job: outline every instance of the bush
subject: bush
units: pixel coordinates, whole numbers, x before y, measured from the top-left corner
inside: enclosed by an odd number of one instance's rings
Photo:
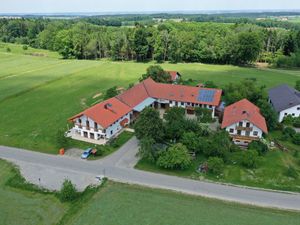
[[[287,127],[283,129],[283,135],[287,137],[293,137],[296,133],[296,132],[293,128],[289,127]]]
[[[208,170],[213,174],[217,175],[221,174],[224,168],[224,163],[223,159],[216,157],[210,157],[207,162],[208,166]]]
[[[299,145],[300,145],[300,133],[298,133],[294,135],[292,141],[294,144]]]
[[[77,192],[75,187],[70,180],[65,180],[63,183],[61,190],[58,195],[59,199],[63,202],[67,202],[74,201],[78,196],[78,192]]]
[[[101,145],[97,145],[96,148],[97,151],[96,152],[95,156],[103,156],[104,155],[106,151],[106,147]]]
[[[28,46],[27,45],[23,45],[22,49],[23,47],[23,50],[28,50]]]
[[[196,107],[195,109],[195,113],[198,120],[202,123],[211,123],[213,119],[212,118],[212,110],[205,108]]]
[[[6,49],[7,52],[11,52],[11,50],[8,46]]]
[[[249,150],[245,152],[244,153],[242,159],[242,160],[241,164],[246,167],[249,168],[255,168],[257,167],[258,159],[258,152],[255,150]]]
[[[260,141],[254,141],[249,144],[248,148],[252,150],[256,150],[257,151],[259,155],[263,155],[267,153],[268,149],[268,146]]]
[[[298,174],[295,168],[291,166],[289,166],[286,172],[286,175],[289,177],[291,177],[295,179],[298,178]]]
[[[69,142],[67,138],[66,139],[64,130],[61,129],[57,131],[56,137],[57,147],[60,148],[67,148],[69,144]]]
[[[184,169],[188,168],[191,164],[191,158],[186,147],[183,144],[179,143],[172,146],[168,149],[160,154],[160,155],[157,161],[157,165],[164,168],[169,169]]]

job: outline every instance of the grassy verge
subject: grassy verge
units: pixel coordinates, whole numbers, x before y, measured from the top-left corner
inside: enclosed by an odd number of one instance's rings
[[[100,159],[111,154],[116,151],[132,138],[134,135],[134,133],[126,131],[124,131],[109,143],[107,145],[103,146],[100,147],[102,151],[101,155],[93,155],[88,158],[90,160],[95,160]]]
[[[139,161],[135,167],[137,169],[154,172],[200,180],[211,180],[219,182],[230,183],[234,184],[278,190],[300,192],[300,177],[292,177],[287,173],[289,167],[293,167],[300,175],[300,157],[289,152],[283,152],[279,150],[272,150],[262,157],[260,157],[258,167],[255,169],[247,169],[238,165],[226,165],[221,175],[217,176],[210,174],[206,174],[197,172],[198,166],[205,161],[204,157],[200,155],[193,161],[193,165],[187,170],[173,170],[161,168],[151,162],[143,159]]]

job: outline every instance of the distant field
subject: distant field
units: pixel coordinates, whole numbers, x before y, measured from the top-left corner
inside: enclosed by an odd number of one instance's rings
[[[5,225],[35,225],[39,224],[48,225],[56,224],[61,218],[65,212],[68,207],[60,202],[54,195],[50,195],[40,194],[36,193],[13,188],[5,186],[6,181],[15,174],[10,170],[12,169],[11,165],[1,159],[0,161],[0,224]]]
[[[55,136],[58,129],[67,127],[67,119],[82,110],[95,101],[92,96],[101,93],[113,86],[127,87],[129,83],[136,82],[141,75],[151,63],[120,62],[102,61],[68,60],[59,59],[58,53],[35,49],[23,50],[21,45],[9,45],[0,43],[0,113],[1,117],[0,136],[0,145],[15,146],[50,153],[57,153]],[[300,71],[246,68],[226,65],[208,65],[196,63],[192,64],[163,64],[164,69],[177,70],[186,78],[198,79],[200,83],[210,79],[221,87],[230,82],[237,82],[245,78],[256,78],[260,84],[270,87],[282,83],[294,84],[296,80],[300,79]],[[9,46],[11,52],[6,52]]]

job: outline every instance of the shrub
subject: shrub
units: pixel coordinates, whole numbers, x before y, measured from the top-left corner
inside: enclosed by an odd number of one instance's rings
[[[57,131],[56,137],[57,147],[60,148],[64,148],[68,147],[69,143],[67,137],[66,139],[64,130],[61,129]]]
[[[295,179],[298,178],[298,174],[295,168],[291,166],[289,166],[286,172],[286,175],[289,177],[291,177]]]
[[[300,145],[300,133],[298,133],[294,135],[292,141],[294,144],[299,145]]]
[[[166,151],[162,152],[157,161],[157,165],[164,168],[169,169],[184,169],[188,168],[191,164],[191,158],[186,147],[183,144],[179,143],[172,146],[168,149]]]
[[[207,162],[208,166],[208,170],[213,174],[217,175],[221,174],[222,170],[223,172],[224,167],[224,163],[223,159],[216,157],[210,157]]]
[[[212,122],[212,110],[205,108],[196,107],[195,109],[195,113],[198,120],[202,123],[208,123]]]
[[[11,50],[8,46],[6,49],[7,52],[11,52]]]
[[[106,151],[106,147],[104,146],[98,145],[97,144],[96,149],[97,150],[95,156],[103,156]]]
[[[70,180],[65,180],[62,185],[62,187],[58,195],[59,199],[63,202],[69,202],[75,200],[78,196],[78,192],[77,192],[75,187]]]
[[[287,128],[284,128],[283,133],[284,136],[289,137],[293,137],[296,133],[296,132],[293,128],[289,127],[285,127]]]
[[[242,159],[242,160],[241,164],[246,167],[249,168],[255,168],[257,167],[258,159],[258,152],[255,150],[249,150],[245,152],[244,153]]]
[[[28,50],[28,46],[26,45],[24,45],[22,46],[23,50]]]
[[[263,155],[267,153],[268,149],[268,146],[260,141],[254,141],[250,143],[248,147],[250,148],[248,149],[255,150],[257,151],[259,155]]]

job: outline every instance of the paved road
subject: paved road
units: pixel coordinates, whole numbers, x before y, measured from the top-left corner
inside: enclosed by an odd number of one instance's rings
[[[70,157],[50,155],[46,154],[29,151],[21,149],[0,146],[0,157],[13,162],[20,166],[21,171],[25,178],[34,183],[38,184],[37,176],[41,176],[41,185],[51,188],[58,188],[58,183],[62,181],[64,176],[74,179],[78,184],[90,181],[96,175],[104,173],[111,180],[134,184],[138,184],[152,187],[172,190],[190,194],[198,195],[236,202],[250,204],[260,206],[294,210],[300,211],[300,194],[296,194],[273,192],[218,184],[214,183],[198,181],[137,170],[132,169],[137,160],[135,156],[137,149],[137,141],[134,137],[118,151],[102,160],[96,161],[86,161]],[[39,175],[31,175],[36,173]]]

